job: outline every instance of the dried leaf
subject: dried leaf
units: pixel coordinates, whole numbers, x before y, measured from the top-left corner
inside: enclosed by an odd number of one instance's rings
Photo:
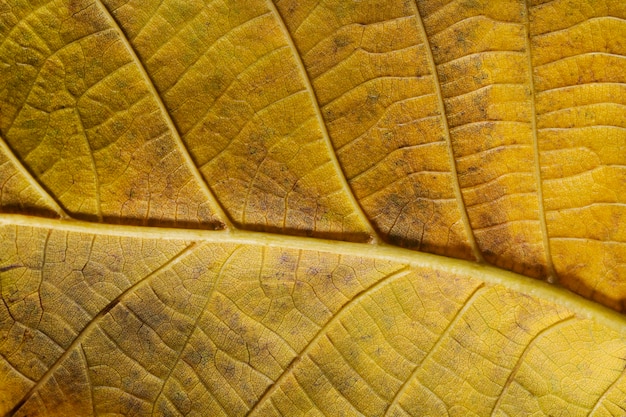
[[[552,282],[621,312],[626,298],[626,150],[626,5],[620,0],[485,1],[395,0],[214,0],[0,0],[0,213],[0,415],[190,414],[199,415],[531,415],[619,415],[625,413],[625,318],[540,280]]]

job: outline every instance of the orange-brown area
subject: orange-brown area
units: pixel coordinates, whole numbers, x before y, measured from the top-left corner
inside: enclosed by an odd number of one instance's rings
[[[363,209],[383,238],[393,244],[420,250],[469,259],[474,258],[467,228],[462,219],[462,206],[454,191],[455,175],[451,166],[445,121],[436,86],[437,80],[429,60],[430,51],[415,6],[402,1],[354,4],[329,2],[323,7],[314,7],[315,2],[283,2],[279,7],[302,55],[303,62],[309,73],[338,158],[350,186]]]
[[[367,223],[343,184],[340,170],[336,165],[314,94],[309,87],[308,75],[300,66],[298,52],[291,43],[291,35],[283,30],[282,16],[266,1],[239,1],[191,2],[183,6],[178,1],[166,1],[158,7],[150,3],[130,2],[115,8],[113,14],[129,37],[129,41],[142,60],[196,165],[230,218],[239,228],[349,240],[365,241],[371,238]],[[138,23],[135,15],[151,17]]]

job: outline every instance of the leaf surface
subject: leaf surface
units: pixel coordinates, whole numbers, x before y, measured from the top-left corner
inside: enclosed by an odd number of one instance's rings
[[[310,412],[331,415],[417,415],[426,412],[477,415],[564,411],[577,415],[624,406],[626,345],[622,317],[599,310],[567,293],[493,268],[392,248],[363,249],[362,245],[251,233],[198,232],[107,226],[5,215],[2,219],[3,287],[3,405],[10,415],[52,414],[102,414],[303,415]]]
[[[626,409],[623,371],[626,352],[624,319],[564,291],[504,270],[555,283],[621,312],[626,294],[624,213],[626,7],[619,1],[457,1],[161,0],[0,0],[0,213],[0,291],[0,414],[319,415],[510,415],[523,414],[618,415]]]

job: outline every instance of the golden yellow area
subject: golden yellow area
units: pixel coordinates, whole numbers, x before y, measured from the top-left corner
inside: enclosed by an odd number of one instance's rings
[[[329,2],[328,7],[312,7],[316,2],[298,2],[298,8],[312,9],[302,23],[290,13],[292,5],[288,2],[279,6],[288,26],[293,29],[294,39],[310,76],[332,141],[343,170],[356,197],[374,226],[391,243],[415,249],[469,259],[475,258],[461,215],[462,205],[454,192],[455,174],[451,166],[447,128],[437,83],[421,22],[416,17],[416,8],[397,1],[364,2],[347,6],[344,1]],[[353,8],[334,17],[332,11]]]
[[[178,414],[205,415],[410,415],[460,413],[476,415],[570,412],[573,416],[620,406],[626,389],[624,373],[626,342],[623,317],[554,288],[493,268],[477,267],[472,263],[394,248],[372,248],[364,255],[364,245],[245,232],[228,233],[112,226],[4,215],[0,217],[0,240],[2,280],[0,387],[0,412],[7,415]]]
[[[626,310],[626,2],[613,0],[0,0],[0,416],[55,415],[372,415],[618,415],[626,413],[626,321],[566,290],[618,311]],[[554,289],[540,280],[567,288]]]
[[[536,110],[538,145],[541,153],[545,216],[555,270],[562,284],[582,295],[623,311],[626,294],[626,161],[626,3],[606,1],[582,2],[576,13],[569,12],[570,2],[556,1],[531,10],[534,24],[531,28],[536,95]]]
[[[20,159],[35,181],[48,191],[63,210],[78,218],[140,224],[162,224],[209,228],[220,228],[222,223],[215,215],[211,200],[192,172],[196,169],[187,163],[179,139],[173,130],[159,98],[147,84],[139,62],[134,60],[125,40],[110,18],[106,18],[99,6],[87,2],[72,1],[68,2],[51,2],[37,6],[21,3],[6,6],[7,10],[3,14],[0,54],[3,58],[3,73],[0,83],[3,92],[0,129],[15,158]]]
[[[238,227],[294,234],[301,234],[363,241],[369,239],[368,224],[346,186],[328,140],[328,133],[320,115],[320,110],[297,51],[273,6],[262,0],[214,1],[205,6],[202,2],[170,1],[163,2],[155,11],[150,2],[130,2],[115,8],[114,15],[123,30],[133,34],[130,41],[159,93],[196,165],[231,219]],[[150,16],[136,29],[135,15]]]

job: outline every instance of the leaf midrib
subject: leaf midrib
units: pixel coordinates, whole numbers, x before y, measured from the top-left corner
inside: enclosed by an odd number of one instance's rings
[[[265,232],[247,231],[238,229],[222,231],[174,228],[103,224],[71,219],[53,219],[17,214],[0,214],[0,226],[29,227],[95,235],[101,235],[166,240],[178,240],[197,243],[253,245],[315,251],[358,257],[364,257],[400,263],[408,266],[420,268],[429,268],[450,274],[471,277],[491,285],[501,285],[509,289],[565,307],[580,317],[592,319],[621,333],[626,326],[626,317],[619,313],[595,302],[586,299],[559,286],[545,282],[486,264],[406,249],[386,244],[372,244],[330,240],[321,238],[281,235]]]

